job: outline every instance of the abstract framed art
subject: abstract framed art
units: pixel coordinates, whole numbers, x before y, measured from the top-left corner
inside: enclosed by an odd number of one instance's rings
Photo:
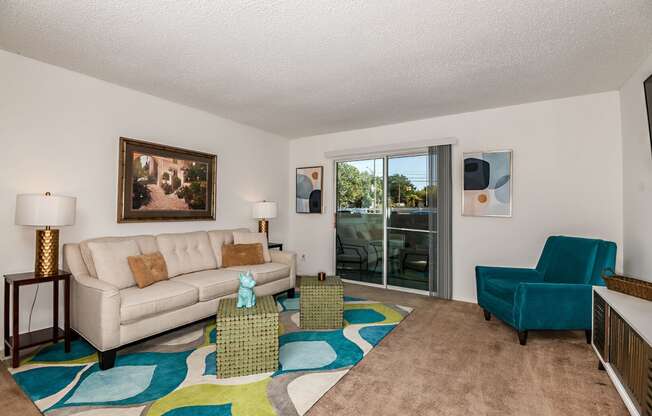
[[[463,153],[463,191],[462,210],[464,216],[508,217],[512,217],[512,187],[513,179],[512,166],[513,152],[509,150],[483,152]]]
[[[313,166],[311,167],[301,167],[296,169],[296,212],[310,214],[322,214],[322,208],[323,171],[323,166]]]
[[[119,147],[118,211],[117,222],[215,220],[216,155],[137,140],[121,137]]]

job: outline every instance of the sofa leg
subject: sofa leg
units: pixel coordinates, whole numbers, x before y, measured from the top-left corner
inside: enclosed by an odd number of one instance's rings
[[[486,321],[490,321],[491,319],[491,314],[488,310],[484,309],[483,308],[484,318]]]
[[[590,328],[589,330],[585,330],[586,343],[589,344],[591,344],[592,340],[592,331]]]
[[[287,291],[287,298],[294,298],[295,296],[295,289],[293,288],[288,290]]]
[[[113,368],[115,364],[116,355],[117,353],[117,349],[113,349],[106,351],[98,351],[98,356],[99,366],[101,370],[107,370]]]
[[[527,342],[528,332],[529,331],[518,331],[518,337],[520,345],[521,345],[525,346]]]

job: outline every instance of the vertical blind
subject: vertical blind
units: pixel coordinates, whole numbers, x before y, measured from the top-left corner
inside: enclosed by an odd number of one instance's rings
[[[430,146],[428,150],[429,158],[428,180],[431,188],[438,192],[431,192],[429,204],[431,208],[430,213],[431,217],[429,223],[430,231],[430,258],[435,260],[430,262],[430,294],[444,299],[452,299],[452,188],[451,145],[442,145],[438,146]]]

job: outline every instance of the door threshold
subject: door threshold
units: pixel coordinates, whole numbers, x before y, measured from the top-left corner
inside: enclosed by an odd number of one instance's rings
[[[367,282],[366,282],[341,278],[342,281],[346,283],[355,284],[363,286],[373,287],[383,289],[385,289],[385,285]]]
[[[342,278],[341,280],[346,283],[376,288],[381,289],[390,290],[408,293],[415,294],[423,296],[430,296],[430,292],[421,290],[389,285],[385,286],[386,285],[372,283],[353,280],[346,279]]]
[[[409,288],[401,287],[399,286],[387,285],[387,289],[403,292],[420,295],[430,297],[430,292],[422,290]],[[436,296],[431,296],[434,297]]]

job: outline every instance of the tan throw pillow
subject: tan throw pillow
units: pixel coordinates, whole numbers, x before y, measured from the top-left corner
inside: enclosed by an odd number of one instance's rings
[[[154,253],[135,256],[131,256],[127,258],[128,263],[134,278],[139,288],[143,288],[159,281],[166,280],[168,279],[168,272],[164,257],[160,252]]]
[[[134,240],[125,240],[127,241],[105,242],[89,242],[88,247],[91,253],[97,274],[97,278],[114,286],[119,289],[123,289],[136,285],[127,260],[128,256],[136,256],[141,254],[140,250],[137,244]]]
[[[257,243],[261,244],[263,250],[264,262],[271,262],[271,256],[268,249],[267,242],[267,237],[265,233],[239,232],[233,232],[234,244],[252,244]]]
[[[265,263],[262,244],[258,243],[252,244],[224,244],[222,247],[222,267],[240,266],[261,264]]]

